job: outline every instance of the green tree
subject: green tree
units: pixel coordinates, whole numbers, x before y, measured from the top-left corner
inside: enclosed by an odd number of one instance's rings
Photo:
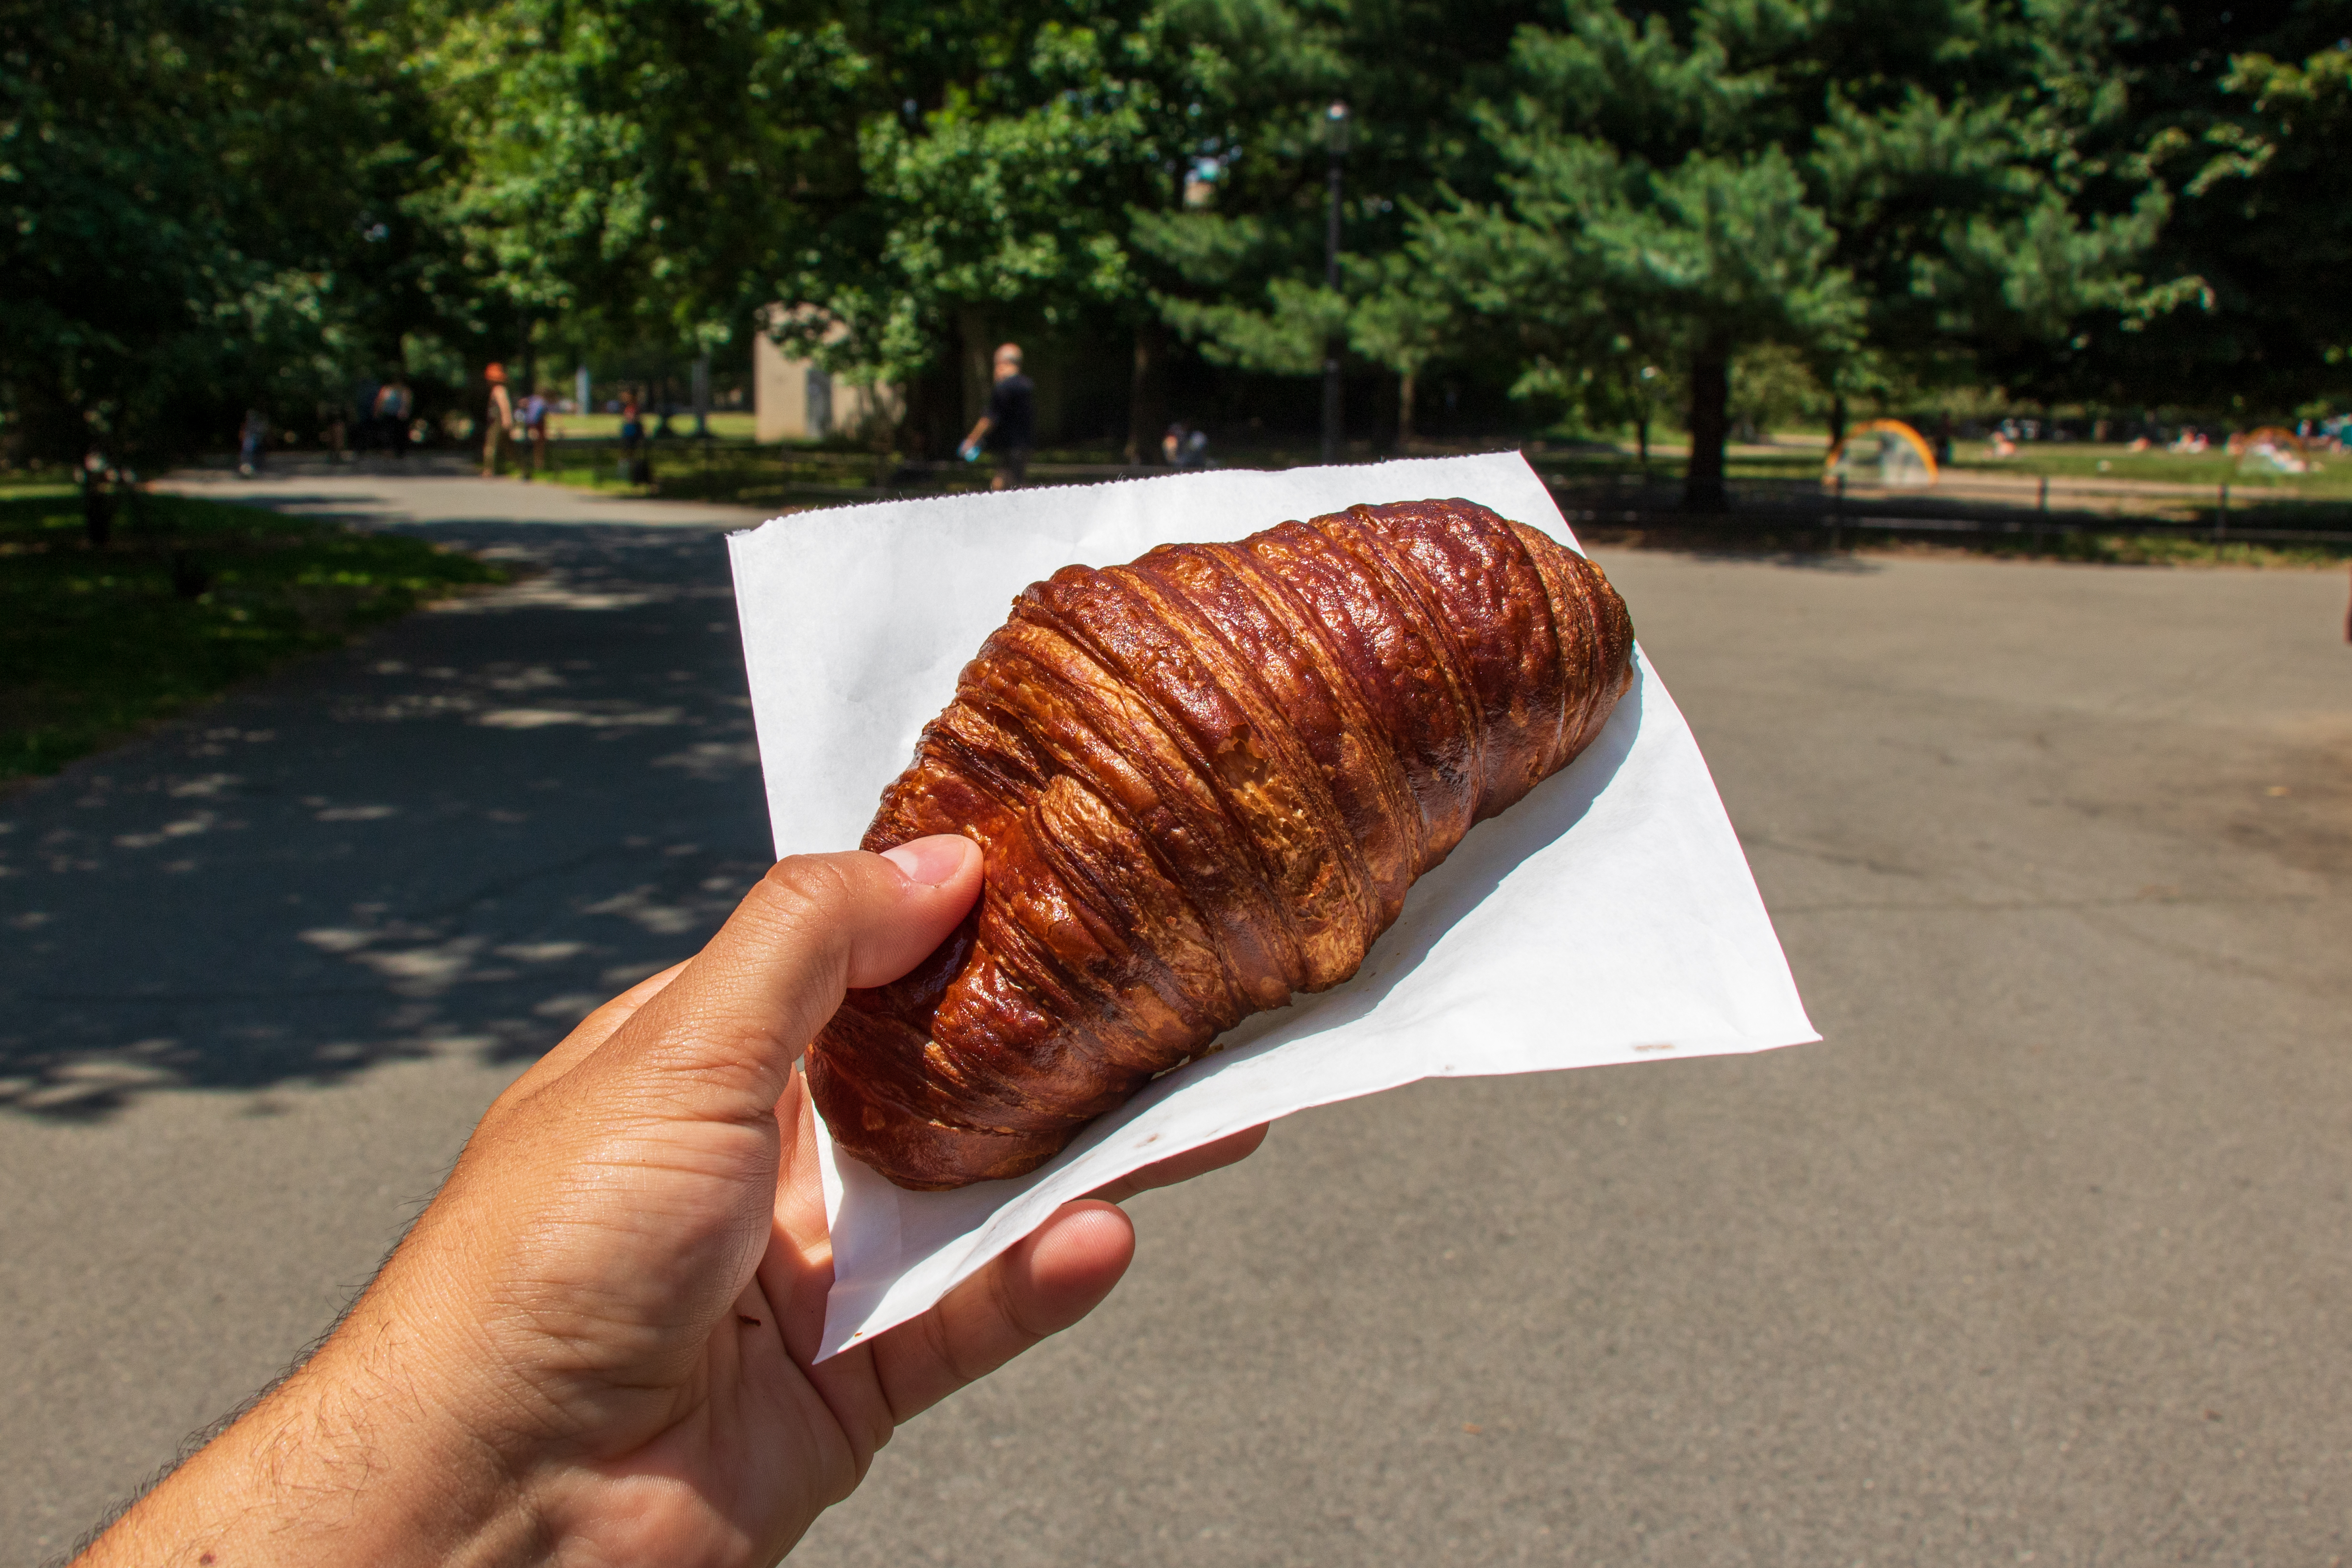
[[[937,107],[925,109],[911,96],[866,120],[858,134],[862,199],[799,254],[800,266],[781,281],[779,293],[802,307],[783,325],[797,345],[857,375],[886,377],[914,390],[910,418],[940,448],[969,416],[964,394],[983,385],[988,353],[995,339],[1030,325],[1068,341],[1104,326],[1138,333],[1138,371],[1150,371],[1147,291],[1129,238],[1131,211],[1178,200],[1177,167],[1185,136],[1181,110],[1170,100],[1164,34],[1152,13],[1065,6],[1052,21],[1007,13],[1008,29],[961,79],[940,83]],[[1130,448],[1157,436],[1131,418]],[[1144,410],[1149,392],[1139,373],[1135,405]]]
[[[2222,87],[2244,106],[2239,114],[2210,128],[2206,136],[2218,153],[2189,184],[2189,195],[2210,202],[2235,221],[2230,270],[2244,290],[2261,299],[2265,316],[2278,327],[2279,351],[2265,368],[2273,397],[2352,402],[2352,303],[2339,281],[2352,276],[2352,172],[2345,154],[2352,143],[2352,45],[2341,41],[2296,63],[2253,52],[2234,58]]]
[[[1156,263],[1154,298],[1165,321],[1213,365],[1300,378],[1318,374],[1335,341],[1397,378],[1400,435],[1412,431],[1414,390],[1433,363],[1461,357],[1465,328],[1452,296],[1406,260],[1410,212],[1434,200],[1444,183],[1483,192],[1492,176],[1495,156],[1476,133],[1474,107],[1497,79],[1526,5],[1510,0],[1413,1],[1335,7],[1263,0],[1254,4],[1171,5],[1189,31],[1204,134],[1195,149],[1198,201],[1139,219],[1135,245]],[[1328,105],[1347,103],[1350,142],[1344,159],[1342,286],[1335,291],[1325,281]]]
[[[1518,92],[1483,113],[1486,135],[1506,163],[1500,202],[1460,202],[1425,223],[1419,239],[1433,271],[1473,281],[1468,303],[1518,328],[1529,368],[1520,387],[1624,399],[1643,370],[1664,357],[1681,366],[1689,385],[1691,447],[1685,506],[1697,511],[1721,509],[1730,361],[1742,347],[1769,341],[1832,353],[1854,341],[1864,313],[1847,272],[1832,264],[1836,236],[1772,131],[1778,80],[1767,53],[1775,39],[1751,6],[1725,16],[1701,8],[1681,37],[1662,16],[1638,25],[1612,8],[1579,7],[1561,32],[1525,27],[1513,47]]]
[[[408,16],[417,40],[411,67],[429,87],[437,135],[450,151],[446,169],[415,205],[420,218],[456,236],[484,288],[502,307],[512,352],[529,355],[551,323],[573,353],[665,343],[687,356],[740,337],[767,300],[765,285],[790,268],[793,237],[857,197],[856,142],[840,132],[865,107],[876,69],[842,16],[817,7],[729,0],[590,6],[562,0],[417,0]]]
[[[2075,395],[2263,417],[2352,404],[2352,312],[2336,282],[2352,258],[2352,182],[2341,153],[2352,123],[2352,48],[2343,41],[2348,24],[2342,5],[2271,3],[2215,9],[2117,0],[2104,20],[2116,39],[2110,89],[2127,102],[2126,133],[2179,194],[2156,250],[2161,268],[2197,280],[2197,300],[2137,331],[2095,332],[2064,385]]]
[[[1919,367],[2067,342],[2088,313],[2144,320],[2180,299],[2182,285],[2150,286],[2134,268],[2164,221],[2165,198],[2140,164],[2095,163],[2081,149],[2118,110],[2083,81],[2095,58],[2070,16],[2055,20],[1973,5],[1800,5],[1790,0],[1706,0],[1632,16],[1614,5],[1570,5],[1556,27],[1525,26],[1512,47],[1513,92],[1481,108],[1484,132],[1506,165],[1496,201],[1452,200],[1421,215],[1414,244],[1433,272],[1460,280],[1465,305],[1510,327],[1526,355],[1520,389],[1582,395],[1591,407],[1622,407],[1639,369],[1669,360],[1686,384],[1692,448],[1685,505],[1720,509],[1730,363],[1741,348],[1775,342],[1804,353],[1835,394],[1894,359]]]
[[[307,419],[319,402],[341,400],[352,374],[397,347],[402,300],[415,294],[416,252],[399,230],[398,208],[412,165],[396,132],[406,98],[393,61],[372,46],[354,7],[339,0],[94,0],[69,5],[0,2],[0,435],[16,458],[79,462],[88,453],[147,467],[227,439],[241,408],[256,403],[285,420]]]

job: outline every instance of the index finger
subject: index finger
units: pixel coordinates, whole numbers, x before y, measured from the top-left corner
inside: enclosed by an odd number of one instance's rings
[[[1117,1204],[1143,1191],[1181,1183],[1244,1159],[1264,1142],[1271,1124],[1260,1124],[1143,1167],[1089,1193],[1087,1197]]]

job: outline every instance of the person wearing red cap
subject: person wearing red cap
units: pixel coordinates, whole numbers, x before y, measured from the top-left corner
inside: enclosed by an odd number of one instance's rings
[[[512,443],[514,428],[514,411],[506,383],[506,374],[501,363],[494,363],[488,366],[485,374],[489,389],[488,404],[482,471],[484,477],[497,477],[502,449]]]

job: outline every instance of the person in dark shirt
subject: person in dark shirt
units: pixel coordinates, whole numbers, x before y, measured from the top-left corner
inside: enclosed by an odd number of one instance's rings
[[[1022,352],[1018,344],[1007,342],[996,350],[993,362],[993,381],[987,409],[959,450],[968,460],[983,447],[996,458],[996,470],[990,484],[992,489],[1013,488],[1023,482],[1034,438],[1034,396],[1033,382],[1022,373]]]

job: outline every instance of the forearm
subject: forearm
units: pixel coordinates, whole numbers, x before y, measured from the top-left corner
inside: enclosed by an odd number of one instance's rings
[[[546,1561],[548,1548],[522,1488],[511,1480],[499,1455],[477,1440],[426,1391],[434,1380],[417,1375],[416,1361],[429,1353],[356,1321],[345,1325],[317,1357],[132,1507],[93,1547],[76,1568],[298,1563],[315,1565],[520,1564]]]
[[[975,425],[961,445],[968,447],[980,443],[992,426],[992,420],[984,416]]]

